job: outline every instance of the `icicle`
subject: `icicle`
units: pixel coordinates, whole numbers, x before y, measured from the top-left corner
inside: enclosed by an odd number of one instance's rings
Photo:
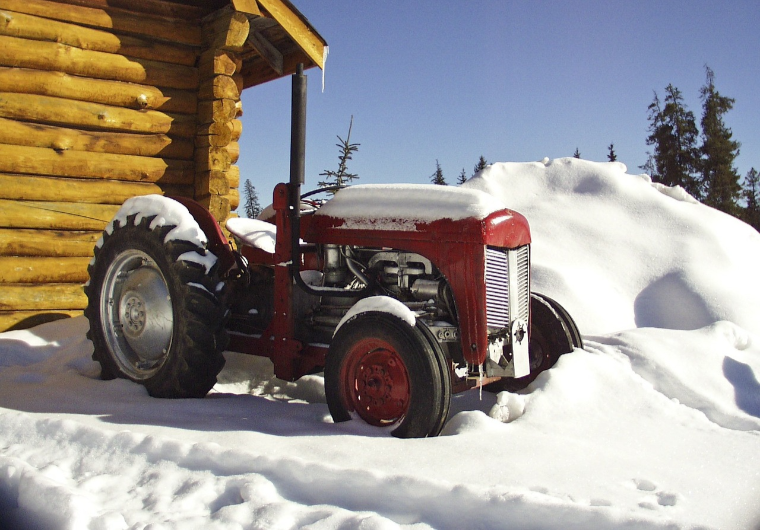
[[[482,401],[483,380],[483,365],[479,364],[478,368],[479,380],[479,400]]]
[[[322,74],[322,93],[324,93],[325,87],[325,74],[327,58],[329,53],[329,46],[325,46],[323,49],[323,53]]]

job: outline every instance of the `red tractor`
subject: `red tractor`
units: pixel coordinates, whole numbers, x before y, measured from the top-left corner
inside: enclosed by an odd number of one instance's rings
[[[555,300],[530,292],[530,231],[526,219],[481,191],[433,185],[367,185],[342,188],[328,201],[311,200],[317,193],[301,195],[304,170],[306,80],[301,67],[294,76],[290,183],[277,185],[266,220],[232,219],[226,223],[235,243],[229,241],[208,211],[190,199],[155,196],[136,197],[126,201],[97,244],[89,272],[87,314],[95,360],[101,364],[103,378],[123,377],[142,384],[155,397],[203,397],[215,384],[227,350],[271,358],[276,377],[292,382],[304,375],[323,371],[328,408],[336,423],[358,417],[371,425],[391,427],[395,437],[437,436],[446,421],[452,394],[483,386],[514,391],[523,388],[563,354],[583,345],[573,319]]]

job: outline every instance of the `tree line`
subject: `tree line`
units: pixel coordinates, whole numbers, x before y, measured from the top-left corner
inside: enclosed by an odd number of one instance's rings
[[[699,130],[694,113],[687,108],[680,90],[671,84],[667,86],[662,100],[655,90],[652,103],[648,107],[648,135],[645,142],[653,149],[646,152],[647,160],[640,168],[649,174],[653,181],[669,186],[680,186],[699,201],[743,220],[760,231],[760,176],[753,166],[742,180],[734,164],[742,144],[733,139],[732,130],[725,125],[724,116],[734,107],[735,99],[720,94],[715,85],[715,75],[712,69],[705,65],[706,81],[700,89],[702,112]],[[347,166],[360,144],[350,142],[353,120],[352,115],[346,140],[338,136],[339,162],[337,170],[326,170],[319,175],[325,179],[319,182],[320,187],[343,186],[358,178],[357,174],[349,172]],[[254,217],[261,211],[255,189],[247,179],[244,186],[244,207],[247,217]],[[470,175],[463,167],[457,178],[456,184],[460,185],[489,165],[482,154]],[[440,163],[436,159],[436,168],[428,179],[436,185],[447,185]],[[618,159],[612,142],[608,147],[607,160],[613,162]],[[580,158],[580,150],[576,148],[573,157]]]

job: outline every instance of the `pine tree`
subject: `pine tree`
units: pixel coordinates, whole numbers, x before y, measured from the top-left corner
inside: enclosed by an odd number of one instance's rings
[[[318,182],[318,185],[323,188],[334,186],[344,186],[355,179],[359,178],[358,174],[349,173],[347,169],[347,162],[352,159],[353,153],[357,152],[360,144],[356,143],[350,143],[350,138],[353,122],[353,116],[352,114],[347,136],[345,140],[338,136],[337,137],[339,141],[336,145],[340,150],[338,171],[330,170],[326,170],[319,174],[327,179]],[[331,190],[330,195],[336,192]]]
[[[438,160],[436,160],[436,170],[430,177],[432,183],[439,185],[447,185],[446,181],[445,181],[441,167]]]
[[[578,148],[577,146],[573,155],[574,158],[580,159],[581,157],[581,155]]]
[[[706,65],[706,84],[700,89],[703,111],[701,123],[702,131],[702,144],[701,148],[702,160],[702,177],[705,188],[705,203],[727,213],[734,215],[739,215],[738,199],[741,195],[740,177],[733,165],[739,151],[740,143],[732,139],[732,131],[724,124],[723,115],[732,109],[735,100],[721,95],[716,89],[714,83],[714,72]]]
[[[753,226],[756,230],[760,231],[760,175],[753,166],[744,178],[744,188],[743,192],[746,205],[743,218],[749,224]]]
[[[685,108],[681,92],[670,84],[666,87],[665,105],[663,109],[656,91],[653,102],[648,107],[650,124],[649,128],[650,134],[647,138],[646,143],[654,146],[654,153],[650,155],[652,162],[650,169],[654,170],[651,175],[654,180],[669,186],[680,186],[697,199],[702,198],[702,190],[699,178],[699,151],[696,145],[698,131],[693,113]]]
[[[244,185],[244,205],[246,218],[247,217],[252,219],[257,217],[262,211],[255,188],[247,178]]]
[[[465,169],[463,168],[459,176],[458,177],[457,184],[460,185],[465,183],[468,179]]]
[[[477,163],[474,168],[473,172],[473,176],[475,175],[484,169],[489,165],[483,155],[481,155]]]
[[[613,162],[617,161],[617,157],[615,152],[614,149],[614,143],[611,143],[608,147],[608,160],[609,162]]]

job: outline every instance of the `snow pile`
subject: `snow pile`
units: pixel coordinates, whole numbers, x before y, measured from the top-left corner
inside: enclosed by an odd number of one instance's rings
[[[560,301],[578,321],[587,348],[563,356],[554,368],[539,376],[526,392],[456,396],[442,437],[403,441],[356,421],[334,425],[325,406],[321,375],[310,375],[293,384],[275,379],[268,360],[231,354],[214,392],[203,400],[159,400],[129,381],[100,381],[82,318],[56,322],[30,330],[0,334],[0,524],[10,527],[95,528],[477,528],[757,528],[760,524],[760,293],[755,271],[760,261],[760,236],[740,222],[694,202],[681,191],[659,187],[619,165],[564,159],[534,163],[494,164],[465,186],[486,192],[527,217],[532,227],[535,289]]]

